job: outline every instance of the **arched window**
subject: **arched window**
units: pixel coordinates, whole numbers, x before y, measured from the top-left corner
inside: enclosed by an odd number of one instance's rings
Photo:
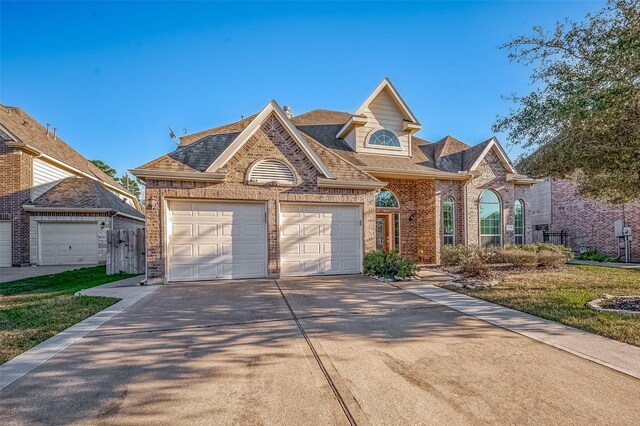
[[[399,208],[399,204],[397,199],[394,194],[390,191],[385,189],[381,189],[376,195],[375,204],[377,208]]]
[[[443,235],[443,243],[446,245],[455,245],[455,223],[454,200],[452,196],[448,196],[443,199],[442,204]]]
[[[515,236],[514,241],[515,244],[520,245],[525,244],[525,240],[524,231],[525,227],[524,208],[524,204],[522,200],[519,199],[514,202],[514,232]]]
[[[486,190],[480,195],[479,209],[480,231],[480,243],[483,245],[502,245],[502,211],[500,199],[496,192],[490,190]]]
[[[374,145],[390,147],[401,147],[400,142],[397,137],[394,133],[388,130],[384,129],[380,129],[372,133],[368,141],[368,145]]]
[[[250,170],[248,178],[249,182],[276,184],[295,185],[296,181],[295,175],[292,169],[283,161],[274,159],[267,159],[255,163]]]

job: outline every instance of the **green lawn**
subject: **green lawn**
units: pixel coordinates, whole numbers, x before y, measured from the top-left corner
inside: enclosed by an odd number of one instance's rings
[[[640,346],[640,318],[610,313],[600,313],[584,305],[604,294],[619,295],[640,295],[640,272],[636,271],[594,266],[572,266],[560,269],[545,271],[532,271],[507,274],[498,284],[487,289],[475,290],[444,286],[449,289],[548,319],[634,345]]]
[[[117,302],[120,299],[103,297],[74,296],[75,292],[110,282],[127,278],[134,275],[120,274],[107,276],[105,265],[64,272],[57,274],[23,279],[0,284],[0,364],[5,362],[43,341],[86,318]]]

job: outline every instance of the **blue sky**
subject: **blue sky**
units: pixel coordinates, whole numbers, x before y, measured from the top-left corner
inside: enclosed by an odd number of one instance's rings
[[[418,136],[434,141],[449,134],[473,145],[492,136],[491,127],[497,115],[508,111],[509,105],[500,96],[530,91],[529,70],[518,64],[509,64],[506,51],[498,50],[499,45],[537,25],[550,28],[563,18],[582,19],[586,13],[599,10],[604,2],[502,2],[326,3],[100,2],[11,2],[2,0],[0,7],[0,104],[20,106],[39,121],[57,127],[61,137],[89,159],[101,159],[122,172],[174,149],[166,125],[171,125],[179,135],[184,127],[193,132],[220,125],[257,112],[273,97],[282,105],[290,105],[295,115],[316,108],[353,112],[385,76],[389,77],[424,126]],[[509,146],[503,135],[498,135],[515,159],[520,150]]]

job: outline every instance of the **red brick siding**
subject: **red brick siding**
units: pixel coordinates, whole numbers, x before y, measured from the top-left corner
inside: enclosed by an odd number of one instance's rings
[[[184,182],[148,180],[146,189],[147,217],[146,223],[148,276],[151,281],[163,281],[165,273],[165,242],[166,205],[167,199],[183,198],[227,200],[264,201],[267,205],[268,261],[268,273],[272,278],[280,275],[280,265],[278,206],[280,202],[304,202],[357,204],[363,207],[363,230],[364,252],[375,250],[375,207],[374,203],[375,191],[367,190],[318,188],[317,183],[318,172],[279,122],[272,117],[264,122],[261,127],[227,164],[227,182],[218,184],[199,182]],[[246,184],[246,173],[255,161],[265,158],[274,158],[284,160],[293,166],[300,183],[294,187],[281,187]],[[155,210],[149,209],[149,199],[154,196],[159,202],[159,207]]]
[[[594,200],[582,199],[577,196],[577,186],[569,180],[551,180],[552,208],[552,223],[550,227],[551,232],[565,230],[568,234],[568,246],[577,251],[583,249],[600,251],[615,257],[618,253],[617,246],[618,239],[614,236],[614,222],[620,219],[625,220],[626,226],[632,227],[633,237],[631,244],[631,255],[634,260],[640,261],[640,201],[621,205],[615,205],[603,203]]]
[[[22,209],[22,205],[30,199],[30,188],[32,184],[32,156],[21,151],[9,148],[4,142],[0,142],[0,170],[2,170],[2,177],[0,181],[0,220],[12,220],[12,264],[16,266],[28,264],[30,260],[29,245],[29,217]]]

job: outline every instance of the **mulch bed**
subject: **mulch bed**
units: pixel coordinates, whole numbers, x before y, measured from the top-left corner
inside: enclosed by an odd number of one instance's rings
[[[631,311],[640,312],[640,297],[636,298],[612,298],[602,302],[600,305],[603,308],[609,309],[626,310]]]

